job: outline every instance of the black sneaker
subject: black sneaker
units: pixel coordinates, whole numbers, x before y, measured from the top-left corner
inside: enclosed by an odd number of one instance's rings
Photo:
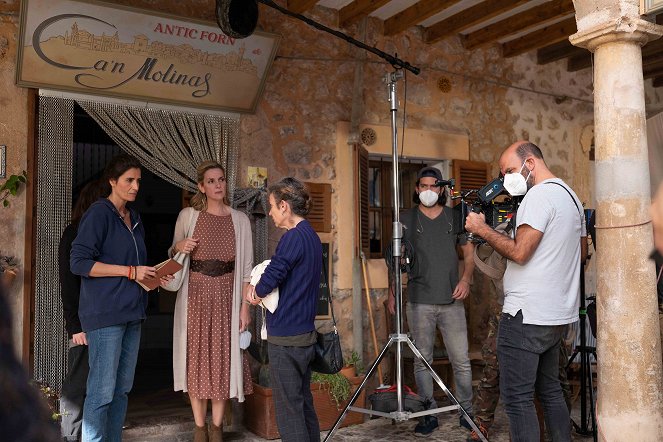
[[[420,437],[427,437],[431,435],[434,430],[438,428],[438,419],[434,416],[428,415],[421,418],[419,422],[416,426],[414,430],[415,436]]]
[[[472,428],[463,415],[461,415],[459,419],[459,426],[467,429],[468,430],[472,431]],[[474,420],[474,417],[471,415],[469,415],[470,419]]]

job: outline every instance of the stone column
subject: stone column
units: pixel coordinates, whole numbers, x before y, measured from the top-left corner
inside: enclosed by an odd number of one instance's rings
[[[598,395],[597,410],[599,441],[662,441],[663,434],[661,345],[659,331],[654,263],[647,257],[653,248],[652,228],[649,215],[650,191],[641,46],[661,36],[663,29],[641,19],[638,10],[639,0],[574,0],[578,32],[570,37],[571,43],[594,52],[594,80],[596,172],[597,228]]]

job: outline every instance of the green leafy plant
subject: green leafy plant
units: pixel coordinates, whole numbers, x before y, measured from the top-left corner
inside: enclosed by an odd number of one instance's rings
[[[337,408],[340,408],[340,404],[347,400],[350,396],[351,390],[351,386],[349,380],[344,376],[339,373],[333,374],[324,374],[313,372],[311,378],[311,382],[315,382],[320,384],[322,389],[327,390],[336,404]]]
[[[25,170],[19,175],[11,175],[0,187],[0,200],[5,208],[11,206],[8,198],[16,195],[21,185],[27,183],[27,173]]]
[[[15,257],[0,254],[0,273],[6,272],[11,273],[15,275],[18,269],[19,264]]]
[[[62,415],[59,411],[57,404],[58,404],[59,398],[58,394],[45,382],[41,380],[33,380],[32,382],[39,391],[44,399],[46,403],[51,414],[51,419],[55,422],[59,422],[62,417]]]
[[[364,369],[363,364],[361,358],[357,352],[353,350],[350,354],[350,355],[345,358],[345,365],[348,366],[354,366],[355,368],[356,373],[358,374],[362,373]]]

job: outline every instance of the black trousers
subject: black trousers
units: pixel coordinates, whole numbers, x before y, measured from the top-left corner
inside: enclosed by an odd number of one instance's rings
[[[283,442],[320,442],[320,431],[317,417],[310,388],[311,370],[310,365],[315,357],[315,350],[313,345],[305,347],[289,347],[276,345],[269,343],[268,347],[270,366],[270,380],[275,405],[277,425]]]
[[[85,345],[80,345],[69,348],[68,352],[68,371],[62,386],[60,401],[60,413],[62,414],[61,427],[63,439],[67,441],[81,441],[81,435],[83,411],[83,407],[86,393],[86,385],[89,371],[88,354],[88,347]]]

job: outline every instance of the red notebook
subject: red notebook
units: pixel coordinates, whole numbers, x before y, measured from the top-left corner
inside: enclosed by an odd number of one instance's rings
[[[160,278],[167,275],[172,275],[181,270],[183,266],[179,263],[173,259],[169,259],[165,261],[154,266],[157,270],[156,277],[148,279],[136,280],[137,283],[147,291],[153,290],[160,286]]]

